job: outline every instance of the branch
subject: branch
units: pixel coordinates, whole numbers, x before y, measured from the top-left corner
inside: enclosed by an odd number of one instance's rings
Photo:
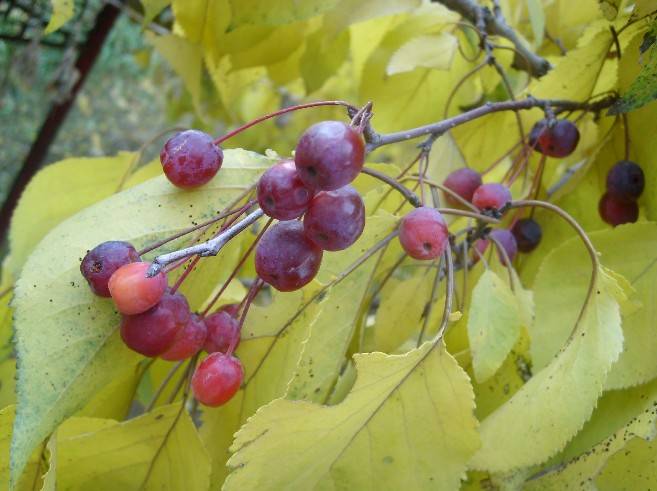
[[[204,257],[209,256],[216,256],[221,249],[233,238],[251,225],[263,216],[263,211],[259,208],[247,216],[242,220],[233,225],[213,239],[206,242],[158,256],[154,260],[147,273],[147,276],[152,277],[162,270],[163,267],[174,262],[197,255]]]
[[[507,23],[500,9],[496,7],[493,11],[486,7],[481,6],[475,0],[432,0],[444,5],[448,8],[457,12],[464,18],[479,28],[485,28],[485,33],[481,34],[496,35],[508,39],[514,45],[517,55],[514,61],[514,68],[528,72],[532,76],[539,77],[543,76],[550,70],[551,66],[548,61],[530,50]]]
[[[553,108],[557,112],[580,110],[594,112],[610,107],[616,100],[616,96],[609,96],[594,102],[580,102],[564,100],[536,99],[530,96],[525,99],[486,103],[476,108],[438,122],[399,132],[384,134],[374,134],[367,145],[367,151],[370,152],[379,147],[386,145],[405,141],[427,135],[439,136],[455,127],[489,114],[504,111],[517,111],[535,108]]]

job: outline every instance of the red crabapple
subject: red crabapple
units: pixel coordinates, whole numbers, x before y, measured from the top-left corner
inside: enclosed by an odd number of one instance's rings
[[[444,181],[443,185],[467,201],[471,203],[475,190],[482,185],[482,179],[479,173],[469,168],[461,168],[450,173]],[[448,194],[445,194],[446,201],[454,206],[461,206],[458,201]]]
[[[448,244],[448,229],[445,221],[442,216],[436,209],[428,207],[420,207],[411,211],[402,218],[399,229],[399,239],[403,249],[409,256],[415,259],[425,260],[434,259],[440,256],[444,251]]]
[[[236,345],[239,342],[240,332],[239,320],[227,311],[218,311],[206,317],[204,321],[207,328],[207,336],[203,347],[205,351],[209,353],[218,352],[226,352],[231,344],[235,341]]]
[[[607,223],[615,227],[615,226],[627,223],[635,223],[638,219],[639,211],[637,201],[629,201],[619,200],[609,193],[605,193],[600,200],[599,205],[599,213],[602,219]]]
[[[476,189],[473,195],[472,202],[474,206],[481,210],[495,210],[499,211],[501,209],[512,200],[511,193],[507,187],[498,183],[488,183],[480,186]]]
[[[304,214],[313,196],[314,192],[307,188],[299,176],[293,161],[284,161],[268,169],[260,178],[257,185],[257,197],[260,207],[267,216],[281,220],[291,220]]]
[[[192,387],[194,395],[199,402],[207,406],[216,407],[224,404],[230,400],[238,391],[244,377],[244,371],[241,362],[236,357],[222,353],[217,352],[208,355],[199,365],[194,372],[192,379]]]
[[[193,313],[186,324],[179,330],[173,343],[160,357],[165,360],[170,361],[180,361],[191,357],[200,351],[206,341],[207,329],[203,319]]]
[[[213,178],[220,168],[223,162],[223,150],[214,143],[211,136],[198,130],[186,130],[175,135],[166,142],[160,154],[160,159],[166,176],[171,183],[180,188],[194,188],[207,183]]]
[[[111,297],[108,285],[109,280],[113,273],[122,266],[126,264],[139,261],[140,257],[135,249],[130,243],[121,241],[108,241],[100,244],[88,252],[83,259],[80,268],[82,275],[87,281],[93,293],[102,297]]]
[[[144,312],[154,306],[159,302],[167,287],[167,277],[161,272],[150,278],[145,275],[151,263],[147,262],[136,262],[124,265],[115,271],[110,278],[108,285],[112,298],[119,312],[128,315],[134,315]]]

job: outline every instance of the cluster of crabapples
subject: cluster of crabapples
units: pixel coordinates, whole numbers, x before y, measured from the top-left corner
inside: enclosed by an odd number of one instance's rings
[[[317,274],[325,251],[341,251],[352,245],[362,233],[365,225],[365,208],[361,196],[350,184],[363,169],[365,149],[361,128],[338,121],[323,121],[310,127],[299,140],[292,160],[282,160],[267,170],[256,185],[257,201],[264,214],[278,221],[262,234],[255,248],[255,267],[259,280],[282,292],[297,290],[310,282]],[[82,260],[81,271],[95,295],[111,298],[121,315],[120,334],[127,347],[147,357],[159,357],[170,362],[194,358],[202,351],[209,353],[195,369],[190,383],[197,401],[209,406],[223,405],[238,391],[244,376],[242,364],[234,354],[250,302],[248,298],[240,304],[224,305],[209,315],[192,313],[185,296],[168,285],[166,271],[147,276],[151,263],[142,260],[136,249],[127,242],[109,240],[90,250]],[[218,173],[223,161],[223,152],[216,140],[201,131],[186,130],[167,140],[160,155],[164,173],[171,183],[180,188],[195,188],[208,182]],[[432,260],[442,255],[451,240],[447,225],[438,209],[422,206],[406,214],[399,223],[399,240],[404,251],[413,259]],[[499,183],[483,183],[481,175],[467,167],[452,172],[444,182],[446,200],[456,206],[460,205],[456,195],[489,216],[500,217],[511,201],[510,189]],[[510,229],[486,230],[474,243],[475,252],[481,256],[491,240],[497,245],[500,261],[506,265],[520,252],[531,252],[541,240],[541,228],[533,219],[525,218],[514,221]],[[574,150],[579,139],[577,128],[567,120],[552,121],[542,120],[531,130],[530,143],[534,149],[548,156],[564,157]],[[635,201],[643,188],[642,174],[640,190],[634,176],[636,164],[629,170],[625,162],[621,169],[610,172],[608,195],[616,202]]]

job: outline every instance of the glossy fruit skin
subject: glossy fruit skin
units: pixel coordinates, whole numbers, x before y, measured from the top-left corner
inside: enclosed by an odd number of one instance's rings
[[[192,387],[194,395],[199,402],[207,406],[216,407],[226,403],[232,398],[239,389],[244,377],[244,371],[241,362],[236,357],[217,352],[207,356],[196,369],[192,378]]]
[[[605,193],[600,200],[598,208],[601,218],[607,223],[615,227],[616,226],[627,223],[635,223],[638,219],[639,211],[637,201],[631,201],[619,200],[609,193]]]
[[[233,303],[231,304],[225,304],[220,307],[217,311],[218,312],[226,312],[233,317],[237,318],[239,313],[240,305],[239,303]]]
[[[83,259],[80,266],[80,271],[88,283],[93,293],[102,297],[111,297],[108,285],[109,280],[113,273],[122,266],[129,263],[140,261],[140,257],[135,249],[130,243],[121,241],[108,241],[100,244],[88,252]]]
[[[206,340],[207,332],[207,328],[202,318],[195,314],[192,314],[187,322],[183,327],[179,329],[173,343],[160,357],[165,360],[170,361],[177,361],[184,360],[193,356],[201,350]]]
[[[482,185],[482,179],[479,173],[469,168],[461,168],[450,173],[444,181],[443,185],[460,196],[466,201],[471,202],[475,191]],[[448,203],[455,206],[462,206],[459,202],[449,195],[445,193],[445,198]]]
[[[198,130],[186,130],[175,135],[166,142],[160,154],[160,159],[166,176],[171,183],[180,188],[194,188],[207,183],[214,177],[221,167],[223,160],[223,151],[219,146],[215,145],[211,136]]]
[[[568,120],[564,119],[555,121],[551,128],[546,118],[537,122],[532,129],[529,136],[529,142],[535,150],[547,156],[559,158],[568,157],[576,148],[580,138],[580,134],[575,124]]]
[[[161,272],[150,278],[146,277],[146,272],[152,263],[146,262],[136,262],[124,265],[114,272],[109,280],[108,287],[117,310],[125,315],[135,315],[144,312],[157,304],[167,288],[167,277]]]
[[[218,311],[206,317],[204,321],[207,328],[207,336],[203,348],[207,353],[221,352],[225,353],[233,341],[236,342],[235,347],[239,344],[240,332],[239,320],[235,316],[231,315],[226,311]]]
[[[518,250],[524,253],[528,253],[534,250],[540,243],[542,236],[542,230],[539,224],[534,220],[530,218],[524,218],[517,221],[512,227],[511,231],[516,241]]]
[[[606,184],[608,193],[618,200],[631,201],[637,200],[643,192],[645,185],[645,178],[642,168],[637,164],[631,161],[625,160],[621,160],[614,165],[607,174]]]
[[[472,204],[481,210],[499,210],[512,200],[512,196],[510,190],[504,185],[497,183],[488,183],[482,185],[475,190],[472,199]]]
[[[363,231],[365,223],[365,206],[359,193],[352,186],[348,185],[333,191],[324,191],[317,194],[311,202],[303,221],[305,235],[318,246],[327,251],[337,251],[346,249],[358,239]]]
[[[299,217],[304,214],[313,197],[314,193],[304,184],[299,175],[293,161],[284,161],[268,169],[260,178],[257,185],[257,197],[260,207],[267,216],[281,220],[291,220]]]
[[[365,149],[364,142],[360,133],[353,127],[343,122],[337,121],[323,121],[312,126],[302,135],[297,145],[295,155],[295,163],[301,178],[306,185],[311,189],[328,191],[337,189],[346,185],[353,181],[362,169],[364,163]]]
[[[443,217],[436,209],[428,207],[420,207],[411,211],[402,218],[399,229],[399,239],[403,249],[411,258],[422,260],[428,260],[437,258],[443,253],[448,244],[448,230],[447,225]]]
[[[255,261],[255,266],[258,276],[279,291],[291,291],[299,289],[311,281],[316,275],[320,267],[323,251],[305,236],[303,224],[299,221],[285,221],[276,224],[265,232],[256,248]]]
[[[121,322],[120,333],[125,344],[131,349],[145,356],[154,357],[162,355],[173,345],[180,331],[185,328],[191,317],[189,306],[184,296],[178,293],[166,292],[158,304],[147,311],[136,315],[124,315]]]
[[[500,244],[510,261],[512,262],[516,257],[518,250],[516,239],[510,231],[505,229],[494,229],[489,234],[490,237]],[[475,246],[482,255],[487,248],[491,241],[491,240],[480,239],[475,244]],[[506,266],[507,262],[502,252],[498,248],[497,252],[499,261]]]

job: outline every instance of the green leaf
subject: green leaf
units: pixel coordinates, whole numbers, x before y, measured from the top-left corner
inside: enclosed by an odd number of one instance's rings
[[[74,0],[51,0],[52,14],[49,22],[45,29],[44,34],[49,34],[57,30],[61,27],[73,17],[75,8]]]
[[[419,67],[436,69],[441,70],[447,70],[451,67],[452,61],[458,45],[457,39],[453,35],[446,33],[439,33],[441,34],[420,36],[413,38],[401,46],[391,57],[386,68],[386,75],[393,75],[412,71]]]
[[[334,406],[320,406],[305,402],[277,400],[258,411],[236,435],[229,464],[232,471],[223,489],[304,489],[327,488],[362,489],[456,489],[465,470],[465,463],[478,446],[472,390],[466,375],[442,344],[426,344],[404,355],[387,355],[376,353],[356,355],[355,360],[358,373],[355,385],[344,401]]]
[[[608,114],[615,115],[629,112],[640,108],[657,99],[657,48],[654,44],[647,52],[642,54],[640,59],[642,67],[638,75],[616,103],[609,109]]]
[[[73,418],[64,423],[58,432],[58,485],[61,489],[74,490],[93,489],[99,491],[123,489],[175,490],[206,491],[209,486],[210,464],[208,455],[186,410],[177,404],[160,407],[149,413],[122,423],[110,420],[83,418]]]
[[[591,233],[591,238],[605,264],[614,271],[626,277],[637,293],[631,297],[640,307],[623,311],[624,349],[611,371],[605,385],[607,389],[616,389],[643,383],[657,376],[657,365],[652,342],[657,336],[657,326],[654,322],[657,306],[654,301],[653,287],[657,279],[657,265],[652,246],[657,239],[657,223],[637,223]],[[546,366],[557,353],[569,335],[570,327],[576,318],[588,284],[589,276],[587,269],[588,257],[578,238],[572,238],[554,250],[545,258],[535,280],[536,320],[530,331],[532,357],[536,370]]]
[[[560,352],[544,369],[534,375],[513,397],[484,420],[481,425],[482,446],[470,463],[471,468],[500,472],[541,463],[562,449],[579,430],[592,413],[612,364],[616,361],[622,349],[623,339],[618,299],[624,299],[624,293],[616,281],[600,268],[593,294],[583,316],[565,347]],[[567,276],[571,271],[560,267],[557,273],[563,276],[562,283],[569,281]]]
[[[137,361],[138,357],[123,345],[116,330],[119,319],[110,301],[94,296],[86,287],[79,271],[79,262],[86,250],[105,240],[118,239],[130,241],[138,249],[149,243],[183,230],[193,221],[210,218],[241,194],[269,164],[266,158],[241,150],[227,150],[221,171],[208,185],[193,191],[178,191],[162,176],[107,199],[75,215],[51,231],[30,256],[15,287],[15,315],[16,347],[19,361],[18,382],[18,408],[12,445],[12,470],[14,481],[20,473],[32,449],[52,432],[60,422],[81,408],[100,390],[114,379],[117,366],[126,368]],[[181,246],[181,241],[176,241],[167,247]],[[194,210],[192,220],[189,210]]]
[[[486,270],[479,279],[473,291],[467,326],[475,376],[479,383],[483,382],[495,374],[502,364],[518,338],[520,332],[521,324],[518,301],[506,282],[501,279],[490,270]]]
[[[657,486],[657,474],[655,470],[655,462],[657,458],[657,441],[652,434],[652,439],[633,438],[624,446],[622,450],[615,453],[608,461],[605,467],[595,479],[595,484],[599,491],[632,491],[642,489],[648,490],[653,489]]]
[[[621,0],[598,0],[599,5],[600,9],[604,16],[608,21],[614,20],[617,16],[620,8]]]
[[[43,476],[43,484],[40,491],[56,491],[57,487],[57,437],[54,433],[49,439],[46,448],[48,456],[48,468],[46,472]]]
[[[120,182],[127,173],[136,153],[122,152],[113,157],[77,158],[69,158],[48,166],[42,170],[31,180],[22,194],[12,218],[9,240],[11,253],[5,265],[14,276],[18,276],[25,261],[42,238],[56,225],[80,210],[114,194],[117,190]]]
[[[339,0],[305,0],[301,2],[294,0],[229,0],[232,12],[232,17],[229,31],[245,24],[276,25],[288,24],[310,18],[321,14],[331,9],[337,4]]]

